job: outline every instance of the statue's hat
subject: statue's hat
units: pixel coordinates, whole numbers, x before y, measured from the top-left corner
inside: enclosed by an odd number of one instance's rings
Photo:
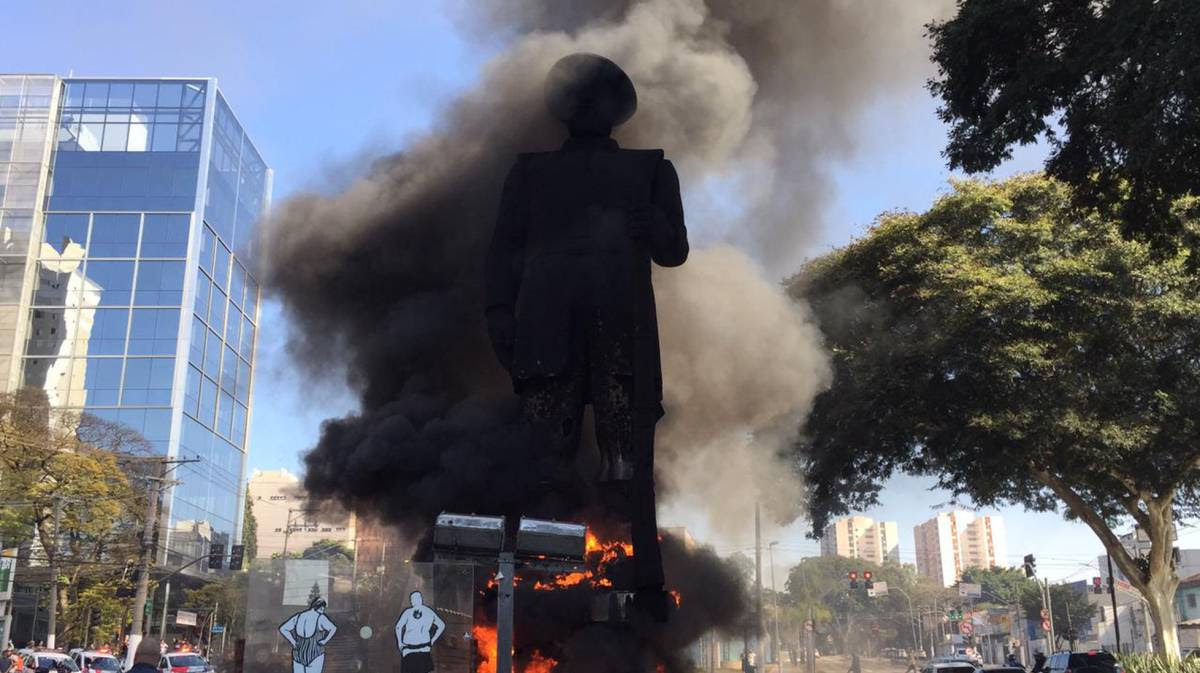
[[[575,53],[562,58],[552,67],[546,79],[544,93],[547,107],[553,116],[564,123],[568,123],[587,112],[597,113],[614,127],[626,121],[634,114],[637,106],[637,95],[632,82],[626,73],[614,62],[602,56],[590,53]]]

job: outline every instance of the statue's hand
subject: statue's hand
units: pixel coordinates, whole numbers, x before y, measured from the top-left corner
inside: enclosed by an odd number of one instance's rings
[[[648,238],[655,219],[655,206],[648,204],[639,204],[627,207],[626,230],[629,237],[635,241],[639,241]]]

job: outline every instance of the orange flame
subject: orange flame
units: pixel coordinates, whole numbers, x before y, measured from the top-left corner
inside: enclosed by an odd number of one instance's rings
[[[496,626],[475,625],[472,629],[472,634],[480,660],[475,673],[496,673],[497,667],[497,656],[498,647]],[[540,652],[535,650],[532,655],[529,662],[517,673],[552,673],[558,662],[554,658],[543,656]]]

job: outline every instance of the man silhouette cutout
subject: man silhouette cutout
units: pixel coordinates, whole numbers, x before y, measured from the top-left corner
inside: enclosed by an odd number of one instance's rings
[[[592,406],[601,461],[600,480],[614,509],[630,522],[634,557],[635,603],[662,620],[667,608],[656,521],[653,470],[654,426],[663,414],[661,365],[650,263],[675,267],[685,262],[689,250],[676,171],[660,150],[622,150],[610,136],[612,129],[632,117],[638,100],[631,80],[614,62],[593,54],[574,54],[557,61],[547,77],[545,92],[548,110],[569,129],[569,137],[557,151],[520,154],[506,179],[486,270],[486,306],[490,337],[498,358],[511,375],[542,462],[542,482],[569,488],[585,404]]]
[[[401,654],[401,673],[431,673],[434,669],[432,654],[433,644],[441,637],[445,630],[445,623],[433,610],[424,604],[422,594],[418,590],[410,595],[410,607],[403,612],[396,623],[395,629],[397,644]]]

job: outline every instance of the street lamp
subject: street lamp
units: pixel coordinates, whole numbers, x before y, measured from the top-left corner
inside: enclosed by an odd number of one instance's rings
[[[773,560],[773,548],[778,544],[778,541],[773,541],[768,544],[768,548],[770,568],[770,575],[774,616],[774,633],[773,638],[775,654],[777,661],[777,669],[782,673],[782,653],[780,645],[779,626],[779,618],[778,595],[776,590],[774,570],[775,568]]]
[[[900,592],[905,598],[909,606],[910,625],[912,629],[913,643],[914,648],[918,648],[917,639],[917,621],[915,615],[911,598],[907,592],[898,587],[894,587],[895,590]],[[894,588],[889,586],[889,591]]]

